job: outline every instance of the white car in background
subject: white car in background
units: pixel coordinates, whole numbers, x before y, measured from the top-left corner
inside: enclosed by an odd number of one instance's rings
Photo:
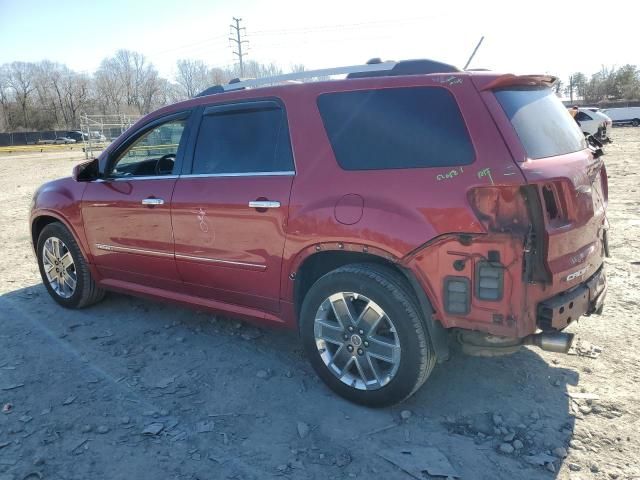
[[[583,133],[593,135],[598,140],[602,142],[610,141],[609,134],[612,127],[612,120],[606,115],[600,111],[593,111],[595,107],[587,108],[580,107],[575,117],[577,121],[582,129]]]
[[[640,126],[640,107],[620,107],[618,108],[609,108],[604,110],[603,113],[609,116],[613,121],[614,125],[631,125],[635,127]]]

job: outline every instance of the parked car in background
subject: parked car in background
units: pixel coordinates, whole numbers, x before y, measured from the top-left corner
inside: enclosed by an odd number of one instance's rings
[[[601,142],[605,142],[610,141],[609,135],[612,125],[611,119],[609,117],[598,111],[593,111],[592,109],[580,107],[575,117],[575,118],[579,123],[583,133],[592,135]]]
[[[76,142],[76,140],[72,138],[66,137],[58,137],[52,142],[55,144],[75,144]]]
[[[68,131],[65,136],[73,139],[78,143],[85,141],[89,137],[85,134],[80,131]]]
[[[525,344],[567,353],[573,337],[562,330],[582,316],[601,313],[606,292],[607,219],[607,176],[604,164],[552,90],[556,78],[543,75],[521,76],[465,71],[439,62],[416,60],[331,69],[332,75],[349,73],[346,79],[274,86],[292,75],[214,86],[199,97],[163,108],[142,118],[93,160],[76,166],[71,177],[46,183],[34,193],[30,218],[31,235],[43,283],[54,301],[66,308],[83,308],[102,300],[107,289],[167,300],[260,323],[297,329],[310,364],[329,387],[351,401],[372,406],[391,405],[409,397],[426,381],[436,364],[448,359],[450,342],[459,341],[465,353],[480,355],[511,354]],[[298,78],[318,77],[319,72],[300,72]]]
[[[612,119],[613,125],[631,125],[635,127],[640,126],[640,107],[622,107],[618,108],[611,108],[603,109],[602,112]]]
[[[106,138],[103,134],[98,131],[91,131],[90,134],[91,141],[96,142],[106,142]]]

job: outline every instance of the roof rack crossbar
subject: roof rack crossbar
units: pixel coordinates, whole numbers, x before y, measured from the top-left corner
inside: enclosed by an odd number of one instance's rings
[[[222,85],[223,91],[229,91],[241,89],[249,87],[256,87],[266,85],[275,84],[286,81],[343,74],[391,70],[396,66],[397,62],[392,61],[362,65],[349,66],[297,72],[262,78],[246,80],[226,85]]]

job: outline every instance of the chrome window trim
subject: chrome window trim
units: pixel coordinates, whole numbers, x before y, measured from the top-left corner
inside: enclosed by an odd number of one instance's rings
[[[101,183],[116,181],[116,182],[121,181],[144,180],[167,179],[175,179],[179,178],[179,175],[161,175],[157,176],[141,176],[119,177],[113,177],[101,178],[94,181]]]
[[[180,178],[188,178],[211,177],[241,177],[264,176],[295,176],[295,171],[274,171],[272,172],[256,172],[234,173],[229,173],[195,174],[190,174],[180,175]]]

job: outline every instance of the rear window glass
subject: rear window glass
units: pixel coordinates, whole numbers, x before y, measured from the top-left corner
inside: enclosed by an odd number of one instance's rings
[[[552,91],[547,88],[533,89],[523,89],[501,90],[495,92],[496,97],[510,120],[528,156],[532,159],[538,159],[575,152],[587,148],[583,133],[564,106]]]
[[[331,93],[318,96],[318,106],[338,164],[346,170],[398,169],[466,165],[474,161],[474,151],[469,135],[454,97],[446,89],[434,87],[415,87]]]

